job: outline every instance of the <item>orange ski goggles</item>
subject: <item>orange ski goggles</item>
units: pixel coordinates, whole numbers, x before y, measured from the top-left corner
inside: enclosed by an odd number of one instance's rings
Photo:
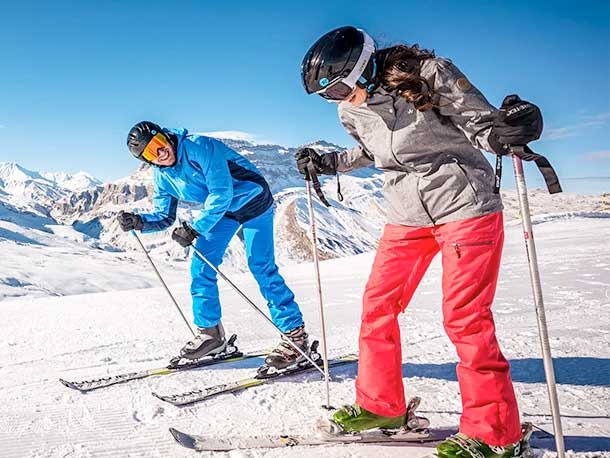
[[[141,157],[150,162],[157,160],[159,155],[158,150],[169,146],[169,141],[166,136],[162,132],[158,132],[148,143],[142,152]]]

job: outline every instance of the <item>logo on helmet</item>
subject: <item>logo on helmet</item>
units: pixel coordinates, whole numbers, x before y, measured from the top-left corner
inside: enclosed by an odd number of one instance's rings
[[[319,83],[321,87],[326,87],[329,83],[329,79],[325,77],[325,78],[320,79]]]
[[[457,79],[456,84],[459,89],[463,91],[467,91],[467,90],[471,89],[472,86],[470,82],[465,78],[463,77],[461,77]]]

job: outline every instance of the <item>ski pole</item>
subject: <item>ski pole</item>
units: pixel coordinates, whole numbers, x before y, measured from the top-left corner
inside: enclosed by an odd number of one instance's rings
[[[136,230],[131,230],[132,235],[135,237],[146,256],[156,274],[167,293],[189,329],[189,330],[195,338],[196,335],[187,319],[183,313],[179,306],[162,277],[151,258],[148,252],[138,236],[135,231]]]
[[[564,440],[561,421],[560,410],[550,346],[539,271],[529,206],[527,191],[523,169],[522,159],[518,155],[524,153],[524,148],[520,146],[510,146],[512,156],[520,208],[531,281],[543,358],[544,367],[551,410],[558,458],[564,458],[565,454]]]
[[[292,347],[296,350],[324,376],[324,371],[302,350],[294,343],[290,340],[286,334],[282,332],[272,320],[245,294],[221,271],[213,264],[191,243],[191,247],[196,255],[202,260],[220,276],[225,281],[251,306],[270,324],[277,330]]]
[[[306,180],[306,187],[309,211],[310,225],[312,237],[312,245],[315,270],[315,276],[317,285],[318,297],[322,335],[322,343],[323,355],[324,373],[326,388],[326,405],[322,407],[327,409],[331,409],[330,400],[330,390],[327,345],[325,323],[321,282],[320,278],[319,261],[317,246],[317,241],[315,221],[315,217],[310,180]]]

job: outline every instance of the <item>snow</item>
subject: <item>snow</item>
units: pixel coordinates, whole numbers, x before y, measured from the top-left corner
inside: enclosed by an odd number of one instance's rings
[[[324,386],[316,374],[303,375],[235,395],[222,396],[196,406],[179,409],[153,398],[150,394],[180,392],[251,375],[262,360],[252,360],[121,385],[83,395],[59,385],[58,377],[77,380],[160,366],[181,347],[190,336],[133,238],[118,229],[114,215],[121,210],[150,208],[151,169],[143,164],[131,176],[103,185],[87,173],[33,172],[15,163],[0,163],[0,312],[0,370],[0,457],[196,456],[175,444],[167,430],[170,425],[187,432],[217,435],[251,435],[282,432],[299,433],[310,428],[323,412]],[[533,188],[529,192],[538,247],[550,332],[566,434],[583,439],[569,455],[610,457],[610,247],[610,214],[606,196],[552,195]],[[384,219],[381,175],[371,168],[350,176],[340,176],[345,202],[337,202],[335,178],[323,180],[324,190],[334,206],[328,209],[315,200],[322,270],[331,357],[356,351],[361,297]],[[499,337],[512,367],[523,418],[552,430],[515,191],[502,191],[508,238],[495,308]],[[293,169],[294,148],[266,144],[243,132],[214,132],[230,146],[248,156],[266,175],[276,198],[275,234],[277,259],[304,312],[310,334],[320,334],[312,265],[303,261],[311,258],[306,197],[301,176]],[[456,355],[443,330],[440,309],[440,261],[436,259],[406,314],[402,316],[404,372],[407,395],[419,394],[423,399],[422,411],[437,426],[456,426],[460,408],[455,371]],[[221,283],[226,329],[239,335],[238,344],[244,352],[274,346],[278,336],[233,292]],[[166,233],[140,236],[186,313],[190,315],[188,258]],[[335,446],[312,449],[239,452],[198,456],[257,457],[425,456],[430,449]],[[255,283],[244,271],[243,247],[236,237],[230,246],[222,268],[259,304],[264,304]],[[353,401],[354,365],[336,369],[331,401],[337,406]],[[179,208],[179,217],[189,220],[199,209],[190,205]],[[321,151],[337,150],[337,146],[321,141],[312,144]]]
[[[239,131],[213,131],[196,134],[199,135],[206,136],[216,138],[222,140],[226,139],[230,140],[234,140],[248,142],[253,144],[257,143],[256,136],[250,133]]]
[[[88,174],[82,172],[72,175],[62,172],[55,173],[31,171],[13,162],[0,162],[0,208],[0,219],[2,219],[7,209],[14,213],[26,213],[33,214],[43,217],[49,217],[52,208],[55,203],[66,197],[75,190],[93,186],[101,182]],[[16,220],[21,217],[13,215],[11,219]]]
[[[18,258],[35,260],[45,256],[43,251],[31,248],[60,245],[65,253],[71,252],[66,243],[71,238],[75,252],[82,252],[81,242],[89,249],[126,252],[127,257],[137,258],[139,247],[131,237],[124,234],[117,223],[116,216],[119,211],[147,212],[152,210],[152,167],[142,162],[131,175],[103,185],[83,172],[72,175],[62,172],[53,173],[28,171],[16,163],[0,163],[0,240],[14,242],[5,246],[5,250],[12,251],[14,243],[18,243]],[[345,200],[338,201],[335,177],[322,177],[323,189],[334,206],[326,208],[316,200],[320,257],[324,259],[353,255],[374,250],[386,218],[382,196],[383,176],[377,169],[365,168],[340,177]],[[294,166],[295,147],[256,143],[240,140],[235,132],[229,132],[223,140],[228,146],[245,155],[260,169],[269,183],[276,202],[275,225],[276,257],[280,266],[311,260],[311,245],[309,241],[307,199],[302,177]],[[583,196],[569,193],[550,195],[544,190],[530,189],[530,204],[534,215],[546,218],[565,218],[567,213],[587,217],[608,217],[609,203],[606,195]],[[54,275],[54,264],[63,265],[63,256],[45,257],[47,267],[29,277],[22,271],[0,272],[0,298],[24,295],[21,285],[27,285],[28,294],[36,290],[39,294],[67,294],[79,281],[90,286],[84,292],[104,291],[99,285],[92,287],[90,278],[73,271],[70,283],[53,281],[51,287],[45,284],[48,271]],[[169,236],[170,230],[145,238],[154,253],[169,262],[181,262],[179,269],[183,268],[186,254]],[[506,219],[509,224],[518,223],[519,212],[515,191],[502,191]],[[225,257],[225,265],[231,269],[245,271],[240,243],[233,241]],[[201,212],[201,204],[179,203],[177,226],[181,221],[191,221]],[[321,140],[310,144],[319,151],[334,151],[341,147]],[[68,190],[66,186],[82,187],[87,189]],[[129,282],[119,281],[116,285],[131,286]],[[15,224],[6,228],[5,220]],[[56,233],[55,241],[48,233]],[[91,256],[105,257],[96,252]],[[66,225],[65,231],[58,225]]]
[[[13,162],[0,162],[0,187],[6,187],[11,184],[14,186],[17,184],[24,185],[33,182],[48,186],[55,186],[65,190],[76,191],[101,184],[101,181],[97,179],[85,172],[78,172],[74,174],[70,174],[65,172],[38,172],[29,170]]]
[[[298,433],[311,429],[317,417],[323,416],[324,384],[316,374],[303,375],[232,395],[219,396],[196,406],[177,408],[151,397],[151,391],[172,394],[251,375],[261,361],[256,359],[128,383],[84,395],[61,386],[58,377],[77,380],[160,366],[190,337],[188,331],[140,253],[118,253],[94,248],[97,242],[67,228],[44,224],[33,215],[27,231],[4,220],[0,229],[33,238],[39,245],[12,239],[1,240],[3,287],[24,295],[0,301],[0,371],[0,457],[330,457],[418,457],[430,454],[430,449],[418,448],[341,446],[194,454],[176,444],[167,430],[171,426],[192,433],[219,435],[252,435],[277,432]],[[565,435],[589,437],[567,456],[610,457],[610,246],[610,218],[562,214],[553,209],[535,215],[535,231]],[[430,268],[406,313],[400,316],[403,344],[403,372],[407,395],[422,396],[421,411],[437,426],[456,426],[461,408],[455,376],[456,354],[442,328],[439,257]],[[523,420],[531,421],[545,429],[552,430],[521,227],[515,222],[507,224],[506,245],[494,311],[500,341],[505,355],[509,358]],[[373,252],[323,261],[322,272],[330,357],[356,351],[362,291],[372,262]],[[225,328],[239,335],[237,343],[243,352],[274,346],[278,336],[236,293],[220,283]],[[312,264],[302,263],[281,268],[301,305],[310,333],[319,337],[320,331]],[[187,264],[153,256],[186,314],[190,316]],[[335,370],[330,397],[334,406],[354,402],[355,364]],[[250,274],[233,274],[232,278],[258,304],[264,303]],[[36,287],[18,284],[28,277]],[[585,453],[582,444],[599,451]],[[42,291],[41,278],[46,282],[47,292]]]
[[[102,182],[89,174],[81,171],[74,174],[70,174],[63,172],[41,172],[41,175],[53,182],[58,186],[73,191],[79,191],[102,184]]]

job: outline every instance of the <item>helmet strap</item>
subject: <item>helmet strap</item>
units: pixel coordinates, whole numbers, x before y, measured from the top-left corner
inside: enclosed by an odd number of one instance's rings
[[[169,142],[173,148],[175,152],[177,152],[178,146],[178,140],[177,136],[173,133],[172,132],[164,131],[164,135],[167,137]]]
[[[367,90],[369,94],[373,92],[379,85],[376,77],[377,75],[377,64],[375,58],[373,54],[365,70],[356,83],[360,87]]]

